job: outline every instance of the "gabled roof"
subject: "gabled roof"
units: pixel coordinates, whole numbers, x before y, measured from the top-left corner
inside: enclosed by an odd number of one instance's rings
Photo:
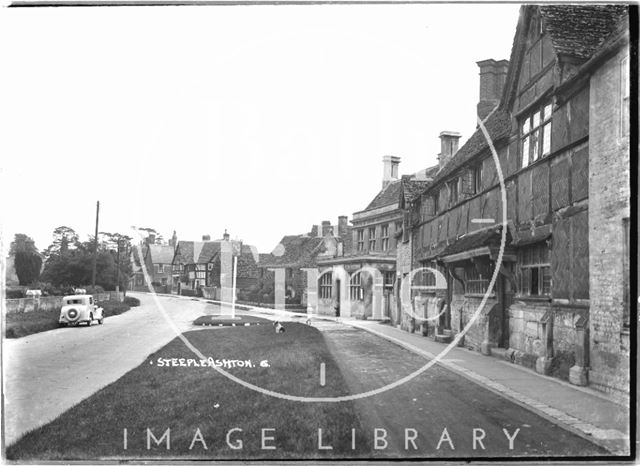
[[[175,250],[172,246],[164,245],[149,245],[146,253],[150,256],[152,264],[171,264],[173,260]]]
[[[446,178],[463,165],[477,155],[489,147],[487,140],[479,127],[465,143],[454,155],[444,167],[438,172],[433,181],[433,185]],[[510,117],[507,111],[499,110],[495,110],[483,123],[493,144],[509,136],[511,127]]]
[[[288,265],[298,267],[309,267],[315,264],[314,258],[324,250],[324,238],[305,235],[288,235],[283,237],[278,245],[271,254],[266,257],[260,257],[260,266],[281,266]]]
[[[398,202],[398,197],[401,190],[401,184],[400,180],[394,180],[389,183],[386,187],[381,190],[364,210],[365,211],[371,210],[382,207],[395,204]]]
[[[540,6],[540,13],[543,19],[543,26],[550,37],[555,50],[558,55],[564,55],[586,60],[591,57],[615,29],[618,23],[628,12],[628,5],[619,4],[597,5],[564,5],[550,5]]]
[[[175,254],[176,262],[182,264],[205,263],[210,262],[216,253],[220,250],[220,246],[219,242],[213,241],[179,241]]]

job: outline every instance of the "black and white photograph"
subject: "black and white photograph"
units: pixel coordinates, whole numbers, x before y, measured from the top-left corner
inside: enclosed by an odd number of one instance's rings
[[[0,6],[0,297],[2,320],[2,462],[6,464],[238,464],[419,463],[634,464],[637,459],[636,414],[637,339],[638,5],[634,3],[531,3],[293,0],[4,0]]]

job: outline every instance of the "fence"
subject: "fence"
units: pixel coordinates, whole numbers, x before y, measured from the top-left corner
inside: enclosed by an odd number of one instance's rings
[[[50,311],[59,310],[62,306],[62,296],[49,296],[47,297],[12,299],[7,299],[6,304],[7,314],[31,312],[36,311]],[[114,290],[109,292],[100,293],[93,295],[97,302],[119,299],[122,302],[124,295],[122,292],[116,293]]]

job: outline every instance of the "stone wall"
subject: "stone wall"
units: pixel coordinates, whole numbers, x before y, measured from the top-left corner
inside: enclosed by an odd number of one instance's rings
[[[590,98],[589,199],[590,302],[590,364],[589,381],[591,386],[604,391],[629,393],[629,333],[623,324],[625,306],[630,306],[625,301],[625,284],[623,267],[625,256],[629,259],[629,252],[625,247],[625,219],[630,218],[630,159],[628,117],[628,107],[624,109],[621,85],[624,81],[624,60],[628,55],[628,43],[591,75]],[[631,232],[627,234],[635,237],[636,232]]]
[[[451,326],[454,333],[460,333],[464,328],[472,319],[482,301],[482,297],[468,296],[460,294],[454,294],[451,303]],[[489,336],[490,313],[498,301],[494,298],[489,298],[475,321],[473,322],[461,341],[461,345],[480,351],[482,344]]]

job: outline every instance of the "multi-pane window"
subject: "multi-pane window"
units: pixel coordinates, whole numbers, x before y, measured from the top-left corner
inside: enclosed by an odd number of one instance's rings
[[[546,242],[543,242],[522,248],[519,252],[520,286],[519,294],[523,296],[550,296],[551,292],[551,272],[549,256],[549,249]]]
[[[364,300],[364,291],[362,287],[361,278],[361,273],[357,272],[351,276],[350,281],[350,297],[351,301],[360,301]]]
[[[470,263],[464,267],[465,277],[466,294],[484,294],[487,292],[493,271],[492,270],[490,261],[486,259],[476,260],[476,263]]]
[[[375,250],[376,242],[376,228],[374,227],[370,227],[368,231],[369,235],[368,249],[371,250]]]
[[[332,272],[327,272],[321,276],[320,281],[319,291],[320,297],[324,299],[332,297]]]
[[[158,273],[164,273],[164,264],[155,264],[157,274]]]
[[[360,229],[361,230],[357,230],[357,250],[359,251],[363,251],[364,249],[364,230]]]
[[[525,118],[521,123],[521,141],[522,165],[526,166],[549,154],[551,150],[551,128],[552,104],[547,104]]]
[[[389,248],[389,226],[390,225],[386,224],[381,226],[381,250],[386,252]]]

